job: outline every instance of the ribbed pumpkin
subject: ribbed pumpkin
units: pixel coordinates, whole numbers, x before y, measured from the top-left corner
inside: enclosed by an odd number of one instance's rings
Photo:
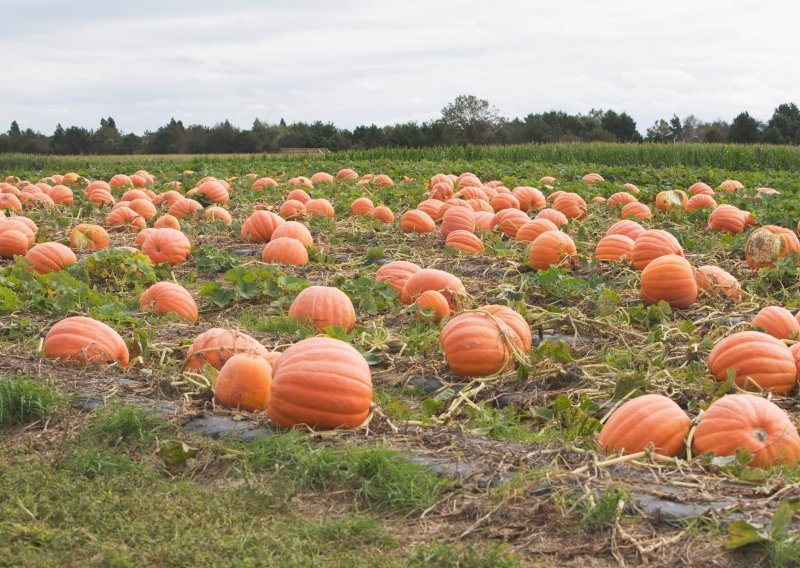
[[[326,172],[317,172],[309,179],[313,184],[324,183],[331,183],[334,181],[334,177],[330,174]]]
[[[741,233],[745,227],[745,219],[744,212],[734,206],[728,205],[720,205],[713,210],[709,216],[708,225],[708,229],[714,231],[719,231],[732,234]]]
[[[350,210],[351,214],[359,216],[367,216],[371,214],[374,209],[374,204],[369,198],[365,197],[361,197],[356,199],[351,203]]]
[[[394,222],[394,214],[391,209],[385,206],[377,206],[372,212],[372,217],[377,220],[384,224],[390,224]]]
[[[333,218],[335,213],[333,205],[326,199],[322,198],[311,199],[305,204],[307,213],[311,216],[324,216],[328,218]]]
[[[146,227],[146,222],[144,218],[133,210],[125,206],[113,210],[107,215],[105,223],[108,227],[117,228],[121,228],[132,231],[137,232],[141,229]]]
[[[490,212],[482,211],[476,211],[474,215],[475,217],[476,228],[488,232],[494,228],[492,224],[493,219],[495,214]]]
[[[156,205],[162,205],[168,209],[174,205],[177,202],[184,198],[178,191],[174,190],[169,190],[155,196],[151,201]]]
[[[180,285],[172,282],[160,282],[153,285],[143,292],[139,298],[140,308],[144,311],[152,310],[156,314],[174,313],[179,317],[191,322],[196,322],[198,318],[198,308],[194,299],[188,291]]]
[[[272,238],[273,239],[284,237],[290,237],[298,240],[306,246],[309,246],[313,244],[313,238],[308,228],[304,225],[295,221],[288,221],[280,225],[273,231]]]
[[[587,211],[587,206],[584,199],[580,195],[573,193],[562,193],[552,202],[552,208],[564,214],[567,218],[580,219],[585,218]]]
[[[527,214],[517,209],[507,209],[495,213],[492,222],[493,227],[514,239],[518,231],[521,227],[530,221],[530,219]]]
[[[223,406],[230,408],[238,408],[252,412],[266,409],[269,401],[272,378],[272,366],[263,358],[249,354],[241,353],[233,356],[225,362],[217,377],[214,387],[215,400]]]
[[[438,322],[451,312],[447,298],[439,292],[434,290],[427,290],[420,295],[414,302],[417,308],[415,315],[415,319],[421,320]]]
[[[737,180],[728,179],[724,181],[719,185],[718,190],[721,191],[726,191],[730,193],[734,193],[735,191],[744,187],[742,183]]]
[[[696,454],[712,452],[718,456],[734,456],[740,448],[746,450],[754,456],[748,465],[763,468],[780,465],[794,467],[800,456],[800,437],[789,416],[780,407],[765,399],[751,394],[730,394],[722,397],[710,405],[702,415],[693,435],[693,449]]]
[[[519,339],[516,333],[499,319],[481,311],[460,313],[452,317],[444,326],[440,335],[440,344],[452,373],[457,376],[478,377],[494,375],[509,367],[513,362],[513,348],[519,345]]]
[[[635,270],[642,270],[651,262],[658,257],[673,254],[680,256],[684,256],[683,250],[680,244],[674,236],[666,231],[658,229],[651,229],[642,234],[635,240],[633,252],[633,262]]]
[[[606,232],[606,236],[614,234],[620,234],[628,237],[634,241],[647,230],[637,222],[625,219],[616,222],[609,227]]]
[[[175,217],[169,214],[165,214],[156,220],[153,225],[154,228],[171,228],[177,230],[181,230],[180,224],[179,220]]]
[[[711,195],[704,194],[699,194],[691,196],[688,201],[685,207],[686,211],[693,211],[701,209],[711,209],[713,210],[717,208],[717,204]]]
[[[515,236],[516,240],[523,242],[531,242],[541,234],[549,230],[558,230],[558,228],[553,222],[543,218],[536,218],[538,219],[529,220],[519,228]]]
[[[638,201],[626,204],[622,209],[620,214],[623,219],[633,218],[646,219],[652,218],[652,213],[647,205]]]
[[[135,199],[130,201],[128,207],[133,210],[148,221],[155,217],[157,212],[155,207],[149,199]]]
[[[104,228],[95,224],[79,224],[71,231],[70,238],[70,245],[73,249],[80,250],[99,250],[108,247],[110,242],[108,234]]]
[[[605,423],[599,437],[599,444],[607,451],[620,452],[627,454],[640,452],[652,446],[654,452],[661,455],[675,457],[682,453],[685,448],[685,442],[691,426],[691,421],[684,411],[668,397],[658,394],[648,394],[629,400],[616,410]]]
[[[666,190],[658,193],[655,200],[655,204],[657,209],[662,212],[666,212],[676,210],[684,210],[688,202],[688,198],[685,192],[681,190]]]
[[[497,304],[490,304],[479,307],[478,310],[486,312],[497,318],[507,325],[516,335],[519,340],[521,349],[526,352],[529,351],[532,345],[532,336],[530,327],[526,320],[518,313],[512,309],[506,306]]]
[[[305,215],[306,211],[305,206],[302,202],[298,200],[291,199],[284,202],[281,206],[279,212],[280,216],[287,220],[294,219],[302,219]]]
[[[388,283],[400,296],[408,279],[422,267],[414,263],[403,261],[392,261],[380,267],[375,275],[375,280]]]
[[[545,208],[540,211],[536,216],[537,219],[542,218],[546,219],[554,223],[559,228],[568,223],[568,218],[561,212],[551,208]]]
[[[264,358],[269,359],[269,351],[253,337],[235,330],[223,328],[212,328],[197,336],[187,352],[187,358],[183,367],[184,371],[197,372],[201,371],[205,363],[218,370],[221,369],[225,362],[237,353],[251,353]]]
[[[43,346],[44,354],[46,358],[62,360],[77,365],[103,365],[117,362],[122,368],[127,367],[129,360],[129,353],[125,343],[117,332],[106,324],[91,318],[82,316],[73,316],[61,320],[52,326],[46,335]]]
[[[718,267],[709,265],[704,265],[696,269],[695,273],[695,277],[699,290],[705,291],[711,295],[724,295],[736,302],[741,301],[742,297],[741,288],[737,279],[726,271]]]
[[[9,193],[0,193],[0,210],[22,211],[22,205],[18,198],[14,195]]]
[[[298,266],[303,266],[308,264],[309,259],[308,252],[304,244],[300,241],[292,237],[278,237],[272,239],[263,249],[261,257],[262,261],[266,263],[275,263]]]
[[[269,241],[276,227],[285,222],[285,220],[276,214],[269,211],[261,210],[257,210],[250,215],[245,221],[242,226],[240,235],[243,240],[254,243],[265,243]]]
[[[428,194],[428,199],[433,200],[444,201],[453,197],[454,195],[454,189],[453,185],[449,185],[443,182],[439,182],[430,187],[430,191]]]
[[[765,225],[752,232],[745,244],[745,256],[748,266],[754,269],[774,266],[778,259],[784,257],[790,252],[800,253],[800,242],[795,234],[785,228],[769,225]]]
[[[510,193],[498,193],[490,199],[490,203],[494,211],[497,212],[508,209],[513,209],[520,210],[520,204],[516,197],[515,197]]]
[[[462,230],[455,230],[450,233],[446,239],[445,246],[449,247],[468,254],[480,253],[484,252],[484,245],[480,238],[470,231]]]
[[[604,197],[600,196],[595,196],[591,198],[590,203],[598,205],[602,204],[606,201]]]
[[[767,334],[754,331],[747,331],[733,334],[719,341],[710,352],[708,358],[708,367],[711,373],[718,381],[723,382],[727,379],[728,371],[732,369],[735,373],[735,382],[741,388],[748,388],[752,390],[758,388],[784,394],[794,387],[797,377],[797,369],[791,351],[783,342]]]
[[[155,263],[166,263],[173,266],[186,262],[191,251],[191,243],[184,233],[178,230],[166,228],[154,229],[147,236],[143,242],[141,248],[142,252],[150,258]]]
[[[571,266],[572,261],[571,257],[577,255],[577,251],[574,242],[570,236],[560,231],[546,231],[537,237],[531,244],[529,248],[529,258],[531,266],[535,269],[546,269],[552,266],[567,267]]]
[[[229,193],[226,187],[219,180],[208,180],[187,193],[187,195],[197,194],[204,195],[209,200],[218,204],[226,204],[229,200]]]
[[[336,326],[348,331],[352,330],[355,324],[356,316],[353,305],[349,297],[339,288],[325,286],[311,286],[301,291],[292,303],[288,312],[288,316],[293,319],[308,321],[316,330],[321,331],[330,326]]]
[[[769,306],[760,310],[752,320],[751,325],[756,328],[760,328],[766,333],[778,339],[797,339],[800,334],[800,323],[789,310],[780,306]]]
[[[13,258],[14,255],[23,256],[28,252],[29,241],[27,235],[21,230],[15,228],[11,228],[0,232],[0,257],[5,258]]]
[[[582,178],[589,186],[593,186],[599,181],[604,181],[604,177],[597,173],[591,172],[583,176]]]
[[[339,171],[336,175],[336,180],[355,180],[359,177],[357,173],[353,170],[348,168],[344,168]]]
[[[463,230],[471,232],[475,231],[474,213],[471,208],[457,207],[452,207],[447,210],[442,217],[441,232],[442,237],[446,239],[451,232],[457,230]]]
[[[438,200],[432,199],[426,199],[418,204],[417,209],[418,209],[426,213],[435,221],[441,220],[443,213],[443,202]]]
[[[232,223],[232,218],[229,212],[225,209],[221,207],[217,206],[213,206],[206,209],[205,210],[202,218],[212,221],[222,222],[223,223],[230,226]]]
[[[426,233],[435,231],[435,224],[433,220],[428,214],[421,210],[417,209],[413,209],[408,211],[407,211],[401,216],[400,223],[400,228],[403,233]]]
[[[654,259],[642,270],[640,295],[645,304],[655,304],[662,300],[667,302],[671,307],[681,309],[687,308],[697,299],[698,289],[692,266],[686,259],[679,255],[669,254]]]
[[[60,270],[74,263],[78,260],[72,250],[64,245],[56,242],[48,242],[35,245],[29,250],[25,256],[25,260],[30,263],[36,272],[42,274]]]
[[[628,261],[632,261],[634,242],[632,239],[622,234],[612,234],[606,236],[599,240],[595,248],[594,255],[598,260],[605,261],[621,261],[624,259]]]
[[[176,200],[170,207],[169,205],[168,213],[173,216],[180,219],[191,217],[199,213],[203,208],[202,204],[195,200],[190,198],[182,198]]]
[[[618,192],[611,195],[606,201],[606,205],[611,208],[616,207],[627,205],[629,203],[639,201],[636,197],[627,192]]]
[[[708,195],[714,195],[713,189],[707,184],[703,182],[697,182],[688,187],[688,192],[694,195],[699,195],[703,194]]]
[[[299,341],[287,349],[273,366],[273,378],[268,408],[269,416],[272,422],[286,428],[302,425],[321,430],[341,428],[355,428],[364,422],[369,415],[372,399],[372,381],[369,366],[363,356],[348,343],[328,337],[316,337]]]
[[[52,188],[48,194],[55,204],[64,205],[70,205],[74,203],[74,195],[71,189],[63,185],[57,185]]]
[[[527,186],[519,186],[512,189],[512,194],[516,197],[519,202],[521,210],[525,211],[543,209],[546,205],[546,199],[542,192],[538,189]]]
[[[400,298],[403,303],[408,304],[413,303],[420,294],[427,290],[436,290],[441,292],[447,298],[451,309],[455,308],[457,296],[466,294],[466,290],[463,285],[460,279],[450,273],[437,269],[421,269],[410,276],[406,282],[400,294]]]

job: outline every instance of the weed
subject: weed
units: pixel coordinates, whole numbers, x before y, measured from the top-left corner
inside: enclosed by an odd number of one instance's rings
[[[54,413],[58,409],[64,398],[61,394],[48,385],[42,384],[26,377],[19,377],[14,379],[0,378],[0,425],[24,424],[34,422]]]

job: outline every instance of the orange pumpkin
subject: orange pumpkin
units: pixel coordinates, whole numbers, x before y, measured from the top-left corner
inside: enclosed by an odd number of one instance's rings
[[[635,270],[642,270],[651,262],[658,257],[672,254],[680,256],[684,256],[683,250],[680,244],[674,236],[666,231],[658,229],[652,229],[646,231],[635,240],[633,252],[633,262]]]
[[[636,197],[627,192],[617,192],[610,196],[606,201],[606,205],[611,208],[614,207],[623,206],[633,202],[637,202],[638,200]]]
[[[537,218],[526,222],[518,229],[515,235],[516,240],[524,242],[531,242],[543,232],[551,230],[558,230],[558,228],[553,222],[543,218]]]
[[[122,174],[116,174],[109,180],[108,185],[113,188],[117,187],[132,186],[133,183],[129,175]]]
[[[466,294],[466,290],[460,279],[450,273],[437,269],[421,269],[411,274],[407,280],[400,294],[401,301],[405,304],[410,304],[414,302],[418,296],[427,290],[435,290],[439,291],[447,298],[451,309],[455,309],[456,302],[456,298]]]
[[[742,297],[741,288],[737,279],[725,270],[715,266],[705,265],[697,268],[695,272],[695,278],[699,290],[702,290],[712,295],[722,295],[726,296],[735,302],[741,301]]]
[[[703,194],[708,195],[713,195],[714,193],[713,189],[707,184],[703,182],[697,182],[688,187],[688,192],[694,195],[699,195]]]
[[[264,247],[261,257],[262,261],[266,263],[275,263],[299,266],[303,266],[308,264],[309,260],[308,252],[304,244],[296,238],[288,237],[275,237]]]
[[[358,216],[366,216],[371,215],[374,208],[374,204],[369,198],[365,197],[361,197],[356,199],[351,203],[350,210],[351,214]]]
[[[202,370],[203,365],[207,364],[218,370],[234,355],[238,353],[251,353],[266,359],[269,357],[269,351],[255,339],[248,335],[231,329],[221,328],[212,328],[197,336],[187,352],[187,358],[183,367],[184,371],[198,372]]]
[[[498,319],[506,325],[515,333],[518,340],[520,348],[525,352],[529,351],[532,345],[532,336],[530,327],[526,320],[518,313],[512,309],[506,306],[497,304],[490,304],[479,307],[478,310],[485,312]]]
[[[759,388],[782,394],[789,392],[794,386],[797,378],[797,370],[794,358],[788,347],[781,341],[767,334],[754,331],[737,332],[719,341],[710,352],[708,358],[708,368],[717,381],[724,382],[731,369],[735,374],[735,382],[741,388],[755,389]]]
[[[688,202],[688,198],[685,192],[681,190],[668,190],[657,193],[655,203],[657,209],[662,212],[666,212],[676,210],[684,210]]]
[[[542,192],[538,189],[527,186],[517,186],[512,191],[512,195],[517,198],[519,204],[519,208],[524,211],[537,210],[546,207],[546,199]]]
[[[317,172],[310,178],[311,184],[326,183],[333,183],[334,177],[330,174],[326,172]]]
[[[198,318],[198,308],[194,299],[188,291],[180,285],[172,282],[160,282],[151,286],[142,293],[139,299],[140,307],[143,311],[151,310],[157,314],[173,313],[181,318],[194,323]]]
[[[442,219],[441,229],[440,227],[442,237],[446,239],[451,232],[458,230],[462,230],[474,233],[475,229],[474,213],[470,208],[458,207],[453,207],[444,212]]]
[[[195,215],[200,211],[202,211],[203,207],[201,203],[193,199],[181,197],[180,199],[175,200],[173,204],[168,209],[169,214],[179,219],[183,219],[187,217],[191,217]]]
[[[606,236],[614,234],[620,234],[628,237],[634,241],[647,230],[637,222],[625,219],[616,222],[609,227],[606,232]]]
[[[535,218],[538,219],[546,219],[550,221],[555,224],[559,228],[568,223],[568,218],[561,212],[551,208],[545,208],[538,213]]]
[[[336,180],[354,180],[359,178],[358,174],[353,170],[348,168],[344,168],[339,171],[336,176]]]
[[[146,255],[155,263],[166,263],[173,266],[186,262],[191,251],[191,244],[188,238],[181,231],[168,228],[162,228],[160,229],[155,229],[147,235],[141,246],[141,251]]]
[[[221,207],[217,206],[213,206],[208,208],[204,210],[203,218],[209,220],[213,222],[218,221],[230,226],[232,223],[232,218],[229,212],[225,209]]]
[[[731,205],[720,205],[713,210],[709,216],[708,225],[708,229],[714,231],[720,231],[733,234],[740,233],[744,230],[746,220],[743,211]]]
[[[622,234],[612,234],[606,236],[599,240],[595,248],[594,255],[598,260],[605,261],[615,261],[632,260],[634,241],[630,238]]]
[[[683,453],[691,425],[691,421],[684,411],[668,397],[658,394],[648,394],[629,400],[611,414],[610,418],[605,422],[599,437],[599,444],[607,451],[629,454],[643,451],[649,447],[657,454],[673,457]]]
[[[513,363],[513,350],[519,347],[519,337],[503,321],[484,312],[466,312],[453,316],[445,325],[440,334],[440,344],[452,373],[457,376],[480,377],[494,375],[508,368]]]
[[[0,193],[0,210],[22,211],[22,205],[18,198],[14,195],[9,193]]]
[[[530,221],[530,219],[527,214],[517,209],[507,209],[496,212],[490,224],[494,227],[512,238],[516,238],[516,234],[521,227]]]
[[[435,290],[427,290],[420,295],[414,302],[417,308],[415,315],[415,319],[429,321],[438,322],[446,316],[451,313],[447,298],[442,294]]]
[[[5,258],[12,258],[16,255],[23,256],[27,253],[29,244],[28,238],[25,233],[17,229],[12,228],[0,232],[0,257]]]
[[[637,201],[626,204],[622,209],[621,214],[622,219],[634,218],[643,219],[648,219],[652,218],[652,214],[648,206],[640,202]]]
[[[300,241],[305,246],[309,246],[313,245],[313,238],[308,228],[304,225],[295,221],[288,221],[280,225],[272,232],[272,239],[287,237],[293,238]]]
[[[181,230],[180,224],[179,220],[175,217],[169,214],[165,214],[157,219],[154,223],[153,228],[171,228],[177,230]]]
[[[563,193],[556,198],[552,204],[552,208],[562,213],[568,218],[581,219],[585,218],[587,211],[587,206],[584,200],[580,195],[573,193]]]
[[[699,194],[691,196],[687,202],[685,209],[688,211],[694,211],[700,209],[711,209],[713,210],[717,208],[717,204],[711,195],[704,194]]]
[[[403,261],[392,261],[381,266],[376,273],[375,279],[380,282],[385,282],[391,286],[400,296],[406,283],[413,274],[421,270],[420,266],[414,263]]]
[[[120,228],[135,232],[146,227],[146,222],[144,218],[136,212],[127,206],[123,206],[111,211],[106,218],[106,225],[113,228]]]
[[[218,180],[208,180],[208,181],[201,183],[195,188],[187,192],[187,197],[196,194],[204,195],[209,200],[214,203],[221,204],[226,204],[229,200],[229,193],[227,188]]]
[[[82,316],[73,316],[61,320],[52,326],[45,337],[43,348],[45,357],[59,360],[78,365],[103,365],[117,362],[123,368],[127,367],[129,362],[129,353],[125,343],[117,332],[106,324],[91,318]]]
[[[272,212],[263,210],[257,210],[246,219],[242,226],[240,235],[243,240],[254,243],[265,243],[269,241],[276,227],[285,222],[284,219]]]
[[[435,231],[435,224],[433,220],[428,214],[421,210],[417,209],[413,209],[408,211],[407,211],[401,216],[400,223],[400,228],[403,233],[426,233]]]
[[[449,233],[444,246],[446,246],[468,254],[479,253],[483,253],[485,249],[483,243],[480,238],[470,231],[462,230],[456,230]]]
[[[48,195],[55,204],[70,205],[74,203],[74,195],[72,191],[69,187],[62,185],[55,185],[50,191]]]
[[[103,227],[93,224],[78,224],[72,231],[70,235],[70,245],[73,249],[82,250],[90,249],[93,250],[99,250],[109,246],[109,235]]]
[[[388,207],[384,206],[380,206],[375,208],[372,212],[372,217],[377,220],[384,224],[391,224],[394,220],[394,215],[392,211]]]
[[[306,204],[306,211],[311,216],[324,216],[328,218],[333,218],[335,213],[334,207],[332,205],[327,199],[310,199]]]
[[[641,286],[640,295],[645,304],[655,304],[662,300],[667,302],[671,307],[681,309],[687,308],[697,299],[698,289],[693,269],[689,262],[680,255],[668,254],[654,259],[643,269],[641,277]]]
[[[163,205],[168,209],[184,198],[178,191],[174,190],[169,190],[165,192],[157,195],[151,200],[156,205]]]
[[[600,181],[604,181],[604,177],[597,173],[592,172],[583,176],[582,178],[589,186],[593,186]]]
[[[215,400],[224,407],[237,408],[252,412],[264,410],[268,407],[272,377],[272,367],[264,358],[245,353],[241,353],[233,356],[225,362],[217,377],[214,387]]]
[[[301,291],[292,303],[287,316],[293,319],[308,321],[316,330],[321,331],[330,326],[340,327],[346,331],[352,330],[355,324],[356,316],[353,305],[349,297],[339,288],[325,286],[311,286]]]
[[[756,328],[760,328],[766,333],[778,339],[797,339],[800,335],[800,323],[788,309],[778,306],[769,306],[760,310],[752,320],[751,325]]]
[[[304,190],[300,188],[295,188],[286,196],[286,200],[294,200],[299,201],[305,205],[311,198],[309,194]]]
[[[497,212],[508,209],[520,209],[520,204],[516,197],[509,193],[498,193],[490,199],[490,204],[495,212]]]
[[[745,256],[748,266],[754,269],[774,266],[778,259],[784,257],[790,252],[800,253],[800,242],[795,234],[788,229],[770,225],[766,225],[757,229],[751,233],[745,245]]]
[[[724,181],[719,185],[718,190],[721,191],[726,191],[729,193],[734,193],[735,191],[744,187],[742,183],[736,180],[729,179]]]
[[[126,191],[125,191],[121,197],[121,200],[130,202],[138,199],[142,199],[149,200],[149,196],[143,190],[139,189],[131,189]]]
[[[779,465],[794,467],[800,456],[800,437],[789,416],[779,407],[766,399],[748,394],[730,394],[722,397],[709,406],[701,416],[693,436],[693,450],[697,455],[712,452],[718,456],[734,456],[742,448],[754,457],[747,465],[764,468]]]
[[[565,267],[570,267],[572,263],[572,257],[577,255],[577,251],[573,240],[566,234],[560,231],[554,231],[546,231],[537,237],[531,244],[529,248],[529,258],[531,266],[535,269],[546,269],[552,266]]]
[[[417,208],[430,216],[435,222],[442,218],[444,211],[442,211],[443,207],[443,202],[435,199],[426,199],[418,204]]]
[[[42,274],[60,270],[74,263],[78,260],[72,250],[64,245],[56,242],[48,242],[35,245],[29,250],[25,256],[25,260],[30,263],[36,272]]]

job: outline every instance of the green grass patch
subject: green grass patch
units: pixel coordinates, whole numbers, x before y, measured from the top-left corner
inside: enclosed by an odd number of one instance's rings
[[[0,378],[0,426],[31,423],[41,419],[57,411],[65,397],[49,386],[25,377],[19,377],[12,379]]]

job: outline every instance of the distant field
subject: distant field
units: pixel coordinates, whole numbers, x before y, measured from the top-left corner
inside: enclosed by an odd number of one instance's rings
[[[686,454],[671,459],[648,451],[621,457],[598,446],[598,434],[611,411],[642,394],[665,394],[693,420],[715,400],[738,390],[733,378],[718,382],[706,367],[709,353],[721,339],[751,328],[750,321],[765,305],[800,311],[799,257],[791,252],[760,271],[745,264],[745,246],[759,225],[777,225],[795,231],[800,220],[800,150],[784,146],[559,144],[555,145],[418,150],[388,149],[314,156],[219,155],[65,157],[0,155],[0,180],[16,177],[34,183],[54,174],[77,173],[73,203],[40,208],[27,201],[21,212],[38,226],[34,241],[68,243],[79,222],[107,226],[110,205],[98,206],[84,194],[87,183],[145,169],[155,178],[146,188],[159,195],[179,184],[183,195],[207,175],[228,181],[230,225],[195,215],[178,220],[192,247],[188,261],[171,266],[122,248],[135,246],[136,231],[109,228],[111,247],[97,252],[76,250],[77,262],[58,271],[35,275],[20,256],[0,260],[0,564],[14,566],[553,566],[798,565],[800,553],[794,515],[800,482],[798,466],[752,469],[747,453],[720,459]],[[279,353],[309,336],[328,335],[353,345],[369,363],[374,388],[372,418],[359,429],[316,432],[277,429],[266,412],[237,411],[214,404],[212,369],[181,374],[189,344],[212,326],[237,329]],[[569,263],[535,270],[528,245],[496,227],[470,225],[484,251],[469,255],[444,244],[441,220],[430,233],[401,232],[400,216],[429,198],[432,175],[474,173],[482,183],[455,185],[452,206],[494,214],[491,186],[540,188],[547,197],[560,190],[582,196],[587,214],[561,226],[577,248]],[[533,337],[530,349],[510,349],[506,367],[485,377],[455,375],[440,343],[442,324],[416,318],[417,306],[403,304],[392,285],[375,280],[377,268],[397,259],[451,273],[465,288],[454,301],[458,313],[497,303],[516,311]],[[634,183],[653,217],[638,220],[644,228],[670,232],[693,269],[712,264],[729,272],[741,286],[740,300],[702,290],[686,309],[642,300],[642,272],[626,262],[599,262],[595,246],[621,216],[620,208],[591,200],[627,192]],[[305,266],[261,262],[264,245],[242,239],[242,225],[257,205],[277,214],[297,182],[313,198],[326,198],[336,211],[333,217],[298,216],[314,237]],[[131,365],[81,368],[43,357],[42,340],[55,322],[76,315],[91,316],[116,330],[129,348]],[[287,315],[294,298],[311,284],[338,287],[349,297],[357,315],[354,329],[316,329]],[[756,224],[733,234],[708,229],[709,209],[685,211],[676,192],[667,211],[658,211],[656,198],[663,190],[686,190],[700,180],[710,185],[713,200],[752,213]],[[176,282],[190,292],[200,309],[197,323],[141,311],[141,292],[159,280]],[[344,169],[390,176],[394,186],[345,179],[308,186],[291,178]],[[394,211],[392,223],[350,213],[351,203],[363,196]],[[800,415],[795,388],[769,397],[796,422]],[[210,418],[222,424],[212,437],[182,426]],[[244,442],[233,432],[243,424],[273,433]],[[277,186],[252,189],[255,178],[273,178]],[[731,193],[718,187],[731,178],[744,186]],[[582,177],[591,171],[605,178],[591,186]],[[787,354],[800,333],[783,337]],[[148,228],[168,211],[159,204]],[[195,196],[206,209],[215,205],[206,196]],[[111,190],[117,202],[127,187]]]

